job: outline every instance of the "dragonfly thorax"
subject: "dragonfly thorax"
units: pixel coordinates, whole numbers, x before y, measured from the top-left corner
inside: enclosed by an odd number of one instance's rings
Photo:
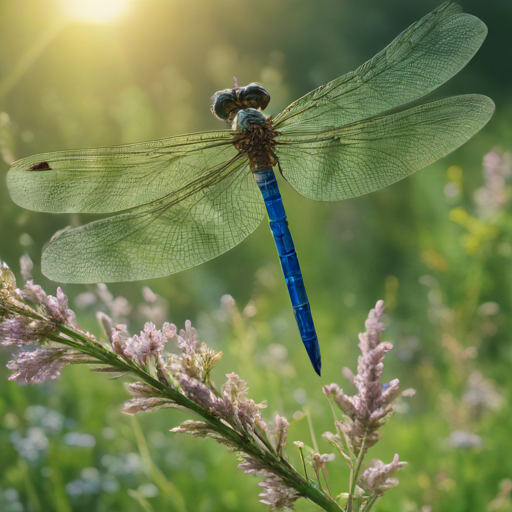
[[[266,90],[261,86],[253,83],[243,87],[239,87],[235,81],[235,85],[232,89],[228,89],[216,92],[212,98],[214,103],[211,106],[211,110],[214,115],[220,119],[232,123],[238,112],[245,109],[253,109],[264,110],[268,105],[270,101],[270,96]]]
[[[274,129],[271,115],[267,117],[257,109],[241,109],[237,114],[233,122],[233,143],[236,149],[243,155],[248,157],[252,172],[257,172],[263,169],[268,169],[277,164],[277,157],[274,151],[277,142],[275,138],[278,134]]]
[[[253,125],[263,126],[267,120],[267,116],[266,116],[259,110],[252,108],[246,108],[238,111],[234,118],[232,125],[233,130],[241,132],[248,129]]]

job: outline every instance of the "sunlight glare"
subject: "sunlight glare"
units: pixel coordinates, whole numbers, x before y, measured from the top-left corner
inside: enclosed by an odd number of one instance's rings
[[[129,10],[130,4],[130,0],[65,0],[65,5],[67,13],[71,18],[79,21],[97,24],[108,23],[113,21],[125,14]]]

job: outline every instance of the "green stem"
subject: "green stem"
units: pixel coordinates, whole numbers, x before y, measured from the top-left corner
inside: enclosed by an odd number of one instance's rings
[[[369,512],[375,503],[379,500],[380,496],[378,495],[374,495],[367,503],[364,508],[363,511],[364,512]]]
[[[361,446],[356,463],[354,467],[350,472],[350,484],[349,495],[347,503],[347,512],[352,512],[353,506],[353,499],[357,482],[357,480],[361,467],[365,455],[365,451],[366,433],[362,440]]]
[[[318,445],[317,443],[313,425],[311,417],[309,408],[304,410],[307,418],[308,424],[310,430],[310,434],[312,439],[313,447],[316,453],[320,452],[319,451]]]
[[[293,466],[285,459],[272,453],[265,452],[249,438],[240,434],[222,422],[212,413],[202,408],[178,392],[166,387],[162,384],[138,369],[138,376],[180,405],[187,408],[202,417],[208,425],[235,445],[239,450],[264,463],[268,469],[277,475],[289,486],[294,488],[303,496],[309,499],[328,512],[338,512],[342,510],[339,505],[323,492],[314,486],[297,472]]]
[[[289,486],[294,488],[303,496],[309,499],[328,512],[338,512],[342,511],[338,504],[300,475],[286,459],[273,453],[264,451],[248,437],[240,434],[225,424],[215,415],[199,406],[177,391],[164,385],[139,369],[131,371],[150,385],[175,402],[202,417],[207,424],[213,429],[227,439],[241,451],[254,458],[263,462],[269,470],[277,475]]]
[[[303,467],[305,479],[308,480],[308,478],[306,464],[302,447],[299,447],[299,452]]]

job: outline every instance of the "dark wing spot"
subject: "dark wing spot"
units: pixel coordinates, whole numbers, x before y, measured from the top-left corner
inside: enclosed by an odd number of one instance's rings
[[[41,162],[36,164],[35,164],[27,169],[28,171],[41,170],[52,170],[52,169],[48,163],[49,162]]]

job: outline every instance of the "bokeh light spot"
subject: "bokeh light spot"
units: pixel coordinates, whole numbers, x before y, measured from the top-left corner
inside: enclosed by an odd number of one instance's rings
[[[128,12],[130,8],[130,0],[64,0],[66,12],[69,17],[75,20],[90,23],[97,24],[108,23],[114,21]]]

